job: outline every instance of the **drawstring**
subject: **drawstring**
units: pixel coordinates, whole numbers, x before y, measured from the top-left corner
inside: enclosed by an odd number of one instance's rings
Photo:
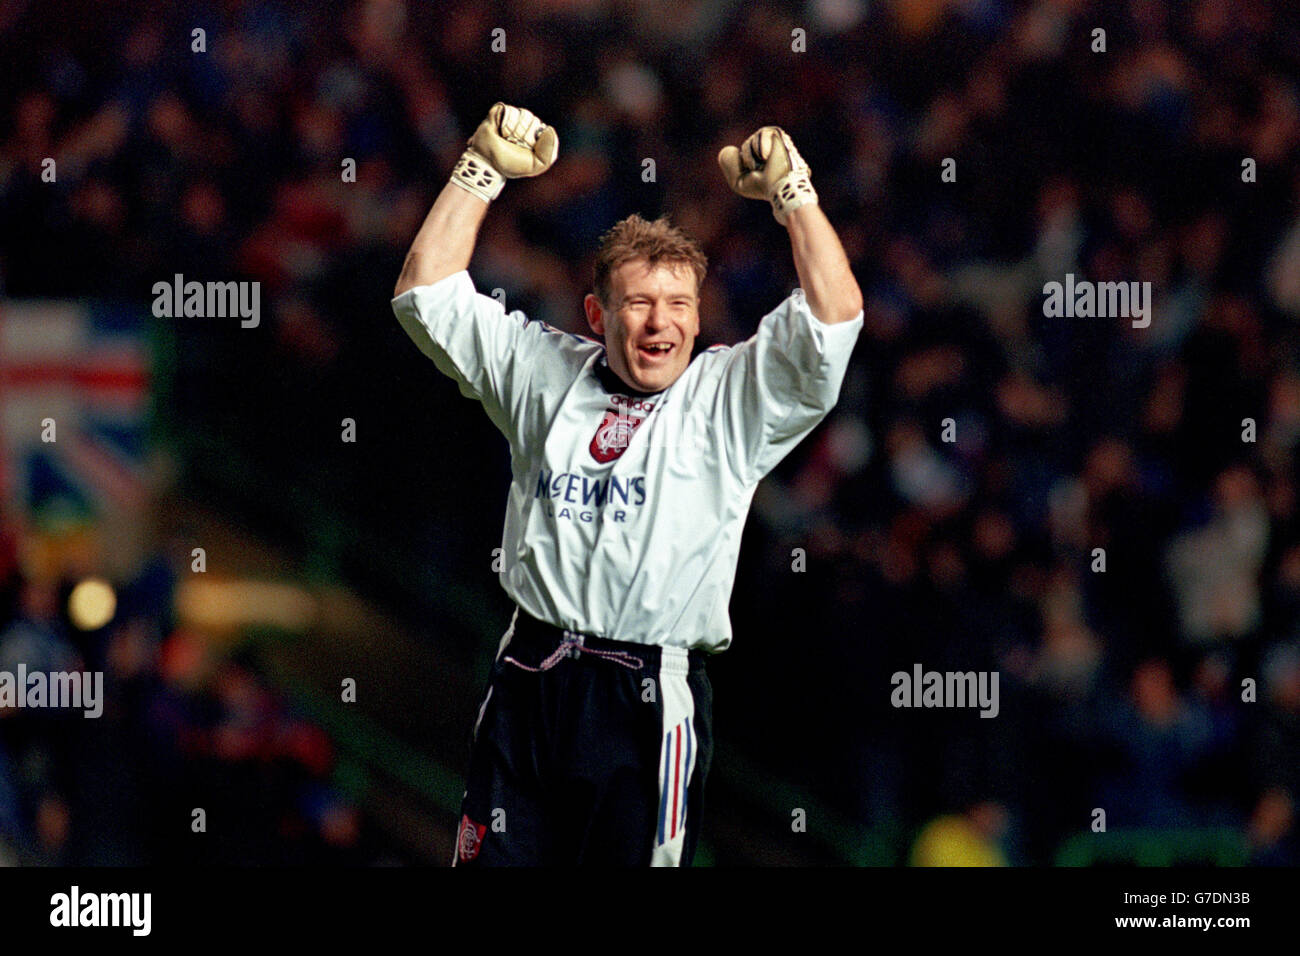
[[[645,662],[634,655],[621,651],[609,651],[584,647],[584,639],[581,633],[565,630],[562,642],[559,647],[536,667],[526,665],[509,654],[503,659],[529,672],[537,672],[549,670],[566,657],[578,658],[583,651],[589,654],[608,659],[634,670],[642,668]]]

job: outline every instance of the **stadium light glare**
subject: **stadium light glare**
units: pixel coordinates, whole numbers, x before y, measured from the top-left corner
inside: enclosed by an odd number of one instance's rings
[[[319,607],[316,598],[297,585],[249,580],[209,581],[184,582],[176,592],[176,609],[182,620],[195,627],[217,629],[237,628],[255,625],[267,625],[295,632],[305,631],[317,620]]]
[[[97,630],[108,624],[113,618],[116,611],[116,595],[112,587],[106,581],[96,578],[88,578],[78,583],[69,594],[67,609],[69,618],[75,627],[83,631]]]

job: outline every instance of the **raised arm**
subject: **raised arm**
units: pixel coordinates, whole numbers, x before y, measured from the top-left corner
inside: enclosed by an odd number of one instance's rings
[[[826,324],[836,324],[854,319],[863,309],[862,296],[838,237],[819,205],[810,180],[810,171],[787,134],[779,127],[765,126],[752,135],[739,147],[727,146],[720,153],[718,159],[728,184],[743,197],[770,200],[775,218],[788,229],[796,269],[810,309],[815,317]]]
[[[478,127],[452,173],[451,181],[443,188],[411,245],[393,293],[395,297],[417,286],[430,285],[469,266],[479,229],[490,201],[498,196],[506,179],[535,176],[549,168],[558,153],[557,133],[529,111],[497,103]]]
[[[794,262],[811,311],[815,317],[828,324],[835,324],[852,320],[863,311],[863,298],[837,234],[817,204],[807,204],[793,211],[788,215],[786,224],[790,237]]]
[[[487,201],[449,182],[442,190],[413,241],[394,290],[395,297],[417,286],[431,285],[448,276],[468,268],[479,230],[488,209]]]

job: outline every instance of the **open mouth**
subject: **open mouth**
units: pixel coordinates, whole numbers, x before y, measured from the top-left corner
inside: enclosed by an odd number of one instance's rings
[[[671,355],[675,348],[671,343],[658,343],[646,346],[639,346],[638,350],[641,355],[647,359],[652,361],[661,360]]]

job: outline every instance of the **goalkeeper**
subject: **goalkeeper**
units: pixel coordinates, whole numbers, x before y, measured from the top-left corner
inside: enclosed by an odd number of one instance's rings
[[[763,318],[754,336],[735,346],[710,346],[692,359],[707,259],[693,241],[665,220],[649,222],[635,215],[613,226],[597,250],[592,289],[581,304],[594,338],[553,329],[476,292],[467,270],[487,208],[509,179],[540,175],[556,161],[558,134],[528,111],[497,103],[479,126],[411,246],[395,290],[394,314],[421,351],[478,403],[509,442],[513,477],[504,517],[501,584],[516,607],[496,654],[473,733],[454,864],[690,865],[697,843],[705,780],[712,757],[712,697],[704,662],[732,641],[728,609],[744,523],[756,486],[833,408],[862,320],[862,299],[840,242],[819,206],[808,168],[784,131],[768,125],[718,156],[725,183],[743,197],[767,201],[789,237],[800,286]]]

